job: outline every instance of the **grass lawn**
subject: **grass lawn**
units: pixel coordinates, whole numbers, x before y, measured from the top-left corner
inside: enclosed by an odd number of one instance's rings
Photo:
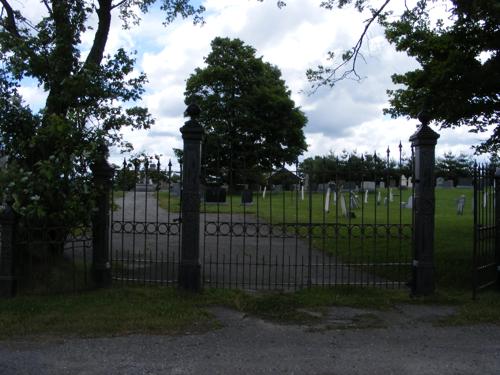
[[[453,291],[441,291],[432,297],[413,300],[409,298],[407,292],[396,290],[339,287],[335,288],[315,288],[294,293],[265,293],[251,294],[236,290],[206,290],[199,295],[185,294],[173,288],[159,287],[116,287],[110,289],[67,295],[37,296],[20,296],[14,299],[0,299],[0,340],[16,337],[46,335],[87,337],[138,334],[152,334],[159,335],[197,333],[219,328],[220,324],[209,311],[210,306],[224,306],[254,316],[281,323],[315,324],[329,306],[346,306],[376,309],[391,309],[397,304],[444,304],[457,306],[458,313],[438,323],[445,325],[487,323],[500,324],[500,299],[496,292],[484,292],[477,301],[472,301],[469,293]],[[313,315],[305,313],[303,309],[318,313]]]
[[[278,225],[285,223],[299,224],[299,233],[305,237],[308,229],[305,224],[312,222],[320,225],[312,230],[314,247],[341,258],[344,262],[357,263],[363,260],[375,263],[409,262],[411,258],[411,229],[405,229],[403,238],[398,235],[396,226],[391,229],[392,238],[388,241],[383,224],[411,224],[411,209],[399,209],[401,202],[407,202],[412,190],[403,190],[393,189],[394,199],[388,206],[376,204],[376,194],[369,193],[368,203],[364,203],[364,194],[359,194],[360,207],[354,210],[356,218],[345,218],[342,214],[340,204],[330,206],[330,212],[325,212],[325,194],[313,193],[310,198],[306,193],[304,201],[293,192],[268,193],[264,200],[260,194],[255,193],[253,206],[241,206],[239,196],[233,195],[228,196],[226,204],[209,205],[201,202],[201,213],[216,213],[225,214],[230,213],[256,216],[267,223]],[[436,189],[435,246],[436,281],[440,286],[470,289],[472,273],[473,224],[472,201],[473,189]],[[179,212],[179,199],[164,192],[160,192],[160,207],[175,212]],[[332,226],[323,239],[321,224],[331,224],[336,223],[353,226],[353,232],[358,238],[348,238],[346,225],[340,230],[339,235],[335,235]],[[393,279],[402,276],[399,270],[388,267],[376,270],[382,276]],[[367,228],[364,236],[359,236],[359,225],[379,224],[379,236],[374,236],[371,227]],[[456,214],[456,200],[462,195],[466,196],[464,215],[460,216]],[[381,190],[381,201],[387,194],[387,190]],[[350,195],[344,193],[347,203]]]

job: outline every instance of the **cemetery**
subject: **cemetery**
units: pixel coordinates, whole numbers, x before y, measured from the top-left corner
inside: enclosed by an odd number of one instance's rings
[[[311,193],[312,206],[309,205],[309,192],[305,192],[303,200],[300,191],[266,191],[264,200],[261,192],[253,192],[251,205],[241,205],[242,194],[227,194],[225,204],[200,204],[200,213],[244,214],[250,216],[258,216],[264,221],[278,225],[308,222],[310,212],[314,223],[332,224],[337,223],[356,226],[362,223],[369,224],[401,223],[406,224],[411,223],[413,203],[411,189],[399,189],[393,188],[393,201],[390,200],[390,189],[379,189],[375,192],[353,193],[341,192],[336,200],[335,191],[315,192]],[[438,282],[442,285],[470,285],[470,273],[463,274],[470,266],[470,254],[472,246],[473,202],[472,189],[466,188],[442,189],[436,187],[435,246],[436,250],[435,255],[436,266],[441,270]],[[359,241],[351,243],[351,247],[346,246],[348,237],[344,231],[337,238],[332,232],[326,236],[326,241],[322,239],[321,228],[316,227],[313,234],[313,243],[316,248],[334,254],[355,259],[362,251],[367,252],[368,247]],[[386,248],[384,243],[379,253],[373,252],[372,261],[387,259],[385,251],[393,252],[395,259],[401,250],[399,239]],[[160,192],[159,197],[160,206],[167,208],[167,192]],[[171,197],[170,210],[179,211],[179,198]],[[481,204],[488,204],[487,197],[483,196]],[[376,207],[378,198],[381,200],[380,206]],[[307,228],[300,229],[306,234]],[[384,200],[388,201],[388,205],[383,204]],[[406,237],[411,233],[405,233]]]

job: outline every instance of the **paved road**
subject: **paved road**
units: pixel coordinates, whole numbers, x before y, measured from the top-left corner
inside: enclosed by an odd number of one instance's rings
[[[426,306],[398,306],[396,310],[386,312],[368,311],[349,308],[332,308],[320,325],[312,326],[280,325],[245,316],[230,310],[216,308],[211,311],[223,325],[221,329],[202,334],[189,334],[177,336],[136,336],[82,339],[76,338],[51,338],[23,339],[0,342],[0,374],[5,375],[91,375],[186,374],[297,374],[346,375],[355,374],[388,375],[392,374],[419,375],[498,375],[500,371],[500,327],[485,325],[461,327],[436,327],[431,324],[438,318],[453,311],[449,308]]]
[[[353,267],[342,264],[334,257],[309,247],[308,240],[292,234],[279,225],[270,226],[254,215],[232,214],[200,214],[200,254],[204,284],[208,286],[237,286],[253,289],[288,289],[307,285],[310,277],[312,285],[351,283],[368,283],[385,282],[372,273],[360,271],[360,267]],[[153,282],[174,283],[177,278],[177,266],[180,252],[179,213],[169,212],[158,206],[154,194],[141,192],[127,192],[124,197],[115,199],[118,208],[113,214],[113,227],[112,246],[115,263],[116,277],[126,279],[141,279]],[[359,263],[362,259],[354,259],[351,261]]]

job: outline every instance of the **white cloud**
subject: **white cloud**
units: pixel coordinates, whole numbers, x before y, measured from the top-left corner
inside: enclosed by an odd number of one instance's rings
[[[135,145],[136,149],[173,157],[172,147],[181,147],[179,128],[183,125],[184,99],[183,94],[186,80],[195,68],[203,65],[203,59],[210,51],[210,42],[217,36],[239,38],[256,48],[258,56],[279,67],[296,103],[306,112],[309,122],[305,131],[310,146],[307,156],[325,154],[332,150],[355,149],[361,152],[384,152],[388,145],[393,149],[402,140],[403,146],[415,129],[416,122],[403,119],[389,119],[382,114],[382,109],[388,105],[386,90],[392,87],[391,73],[402,73],[415,67],[416,63],[405,55],[397,52],[386,41],[380,26],[373,25],[364,44],[363,54],[367,63],[360,61],[358,67],[361,76],[366,77],[362,82],[342,81],[332,89],[323,88],[310,97],[302,92],[310,87],[305,76],[305,69],[326,63],[327,50],[333,50],[338,54],[353,45],[362,31],[366,17],[351,9],[329,11],[321,8],[318,0],[288,0],[286,8],[278,9],[275,1],[268,0],[261,3],[255,0],[206,0],[202,3],[207,9],[205,26],[193,26],[192,20],[177,20],[166,27],[162,26],[163,15],[157,10],[144,15],[140,26],[127,31],[122,30],[120,20],[114,15],[107,47],[108,54],[123,46],[127,51],[138,50],[137,71],[146,71],[149,81],[143,102],[158,121],[151,131],[125,131],[125,137]],[[471,145],[485,136],[467,133],[467,129],[443,130],[438,145],[438,153],[446,151],[469,151]],[[26,87],[23,93],[29,101],[40,101],[41,95],[34,87]],[[84,49],[89,49],[93,36],[90,32],[84,35]],[[33,9],[33,15],[43,13],[43,6],[38,3]],[[393,2],[394,6],[401,7],[403,3]]]

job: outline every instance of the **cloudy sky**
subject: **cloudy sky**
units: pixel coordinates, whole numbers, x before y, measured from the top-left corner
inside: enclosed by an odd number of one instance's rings
[[[274,0],[266,0],[262,3],[255,0],[198,0],[206,7],[205,26],[194,26],[190,20],[178,20],[166,27],[162,26],[163,14],[157,9],[144,16],[140,25],[128,31],[122,31],[119,19],[115,15],[106,51],[111,53],[120,47],[137,51],[137,70],[145,72],[149,79],[143,101],[156,119],[156,124],[150,131],[126,132],[124,137],[132,142],[136,150],[154,154],[162,154],[163,161],[173,156],[172,148],[181,148],[179,129],[185,121],[183,95],[186,80],[196,67],[204,66],[203,58],[210,52],[210,41],[217,36],[239,38],[256,49],[259,57],[279,67],[296,103],[306,114],[309,120],[305,132],[309,149],[304,157],[348,150],[384,152],[388,146],[395,150],[401,139],[405,150],[409,151],[408,137],[414,132],[417,122],[403,118],[393,119],[383,115],[382,109],[388,105],[386,90],[393,87],[389,76],[395,72],[402,73],[417,66],[415,62],[402,53],[398,53],[384,40],[382,29],[375,24],[370,30],[363,49],[364,61],[359,64],[359,74],[365,78],[360,82],[345,80],[332,88],[322,88],[312,95],[303,93],[311,89],[304,72],[309,68],[325,62],[327,51],[332,50],[339,52],[353,46],[360,34],[367,16],[350,9],[329,11],[319,7],[321,0],[288,0],[286,8],[278,9]],[[470,153],[470,146],[478,142],[480,136],[468,133],[463,129],[440,131],[438,154],[448,151]],[[42,104],[44,95],[36,86],[28,84],[22,88],[26,100],[36,106]],[[19,1],[20,6],[35,17],[43,8],[33,7],[31,1]],[[89,47],[93,37],[89,34],[84,37],[84,50]],[[120,156],[113,152],[112,159],[116,162]]]

